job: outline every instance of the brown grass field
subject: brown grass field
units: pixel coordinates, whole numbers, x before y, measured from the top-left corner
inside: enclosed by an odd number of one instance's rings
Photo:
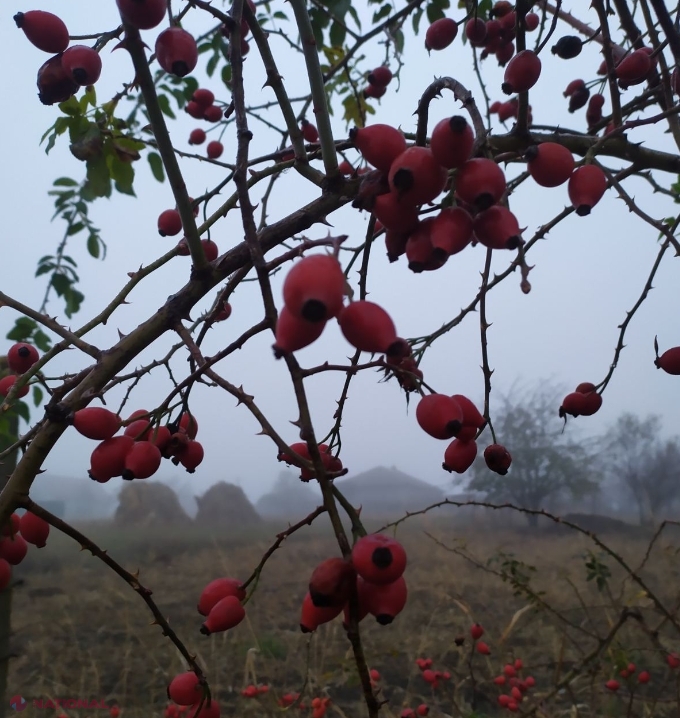
[[[680,650],[677,613],[680,569],[674,540],[662,533],[638,575],[672,615],[666,618],[630,576],[587,537],[576,533],[524,528],[520,517],[503,511],[462,521],[453,509],[400,524],[397,534],[407,548],[409,602],[391,626],[381,627],[369,616],[361,625],[368,665],[380,672],[381,715],[397,718],[404,707],[428,703],[431,717],[510,715],[496,703],[501,689],[492,682],[508,660],[523,659],[523,676],[532,675],[537,683],[520,705],[520,711],[542,716],[680,716],[680,672],[666,666],[665,653]],[[349,645],[339,619],[306,636],[298,628],[299,608],[311,571],[319,560],[338,553],[334,539],[320,524],[291,536],[266,564],[258,588],[247,606],[247,620],[231,632],[205,637],[199,633],[201,618],[194,608],[203,585],[219,575],[247,578],[283,524],[267,524],[250,534],[210,536],[196,528],[158,532],[120,531],[101,523],[81,528],[125,568],[136,571],[177,633],[205,669],[222,716],[274,716],[283,713],[276,700],[287,691],[302,691],[307,706],[313,696],[329,696],[329,716],[353,717],[367,715]],[[13,591],[12,648],[17,655],[10,663],[9,691],[27,698],[97,698],[120,706],[122,716],[138,718],[164,715],[166,683],[185,667],[178,652],[161,632],[143,601],[124,581],[70,539],[53,531],[46,548],[32,551],[15,575],[22,583]],[[601,536],[635,570],[643,560],[650,539],[623,535]],[[435,668],[452,674],[433,692],[414,663],[417,657],[432,657]],[[483,625],[492,654],[486,657],[472,651],[469,628],[476,620]],[[647,685],[617,675],[630,661],[652,673]],[[267,683],[270,693],[251,700],[239,692],[249,683]],[[635,612],[609,643],[604,640],[626,608]],[[588,579],[587,556],[601,562],[600,577]],[[106,711],[66,710],[67,716],[107,716]],[[603,684],[615,676],[622,688],[614,695]],[[23,716],[52,714],[31,708]],[[311,711],[293,708],[295,715],[311,716]],[[466,636],[462,646],[455,645],[457,636]]]

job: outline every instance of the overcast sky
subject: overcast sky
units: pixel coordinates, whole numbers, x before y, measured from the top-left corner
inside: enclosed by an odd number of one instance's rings
[[[519,383],[527,387],[550,380],[570,391],[581,381],[600,382],[609,368],[621,323],[641,292],[658,250],[656,232],[634,217],[611,191],[587,218],[571,216],[530,252],[532,292],[526,296],[519,289],[519,274],[506,279],[488,298],[489,348],[494,398]],[[56,176],[83,178],[85,167],[70,154],[63,136],[48,157],[38,142],[60,112],[38,102],[35,73],[48,56],[30,45],[11,19],[14,12],[39,7],[59,12],[74,35],[113,29],[117,24],[116,2],[82,0],[36,5],[17,0],[0,17],[0,37],[8,64],[4,77],[4,111],[1,115],[3,216],[2,290],[31,306],[39,306],[45,290],[43,278],[33,279],[37,259],[54,252],[65,227],[59,219],[51,224],[52,200],[46,194]],[[584,436],[599,434],[624,411],[661,414],[666,433],[676,433],[680,421],[679,380],[655,369],[653,342],[656,333],[663,349],[679,344],[677,260],[668,252],[650,294],[630,326],[619,368],[608,388],[599,415],[575,421]],[[81,235],[71,239],[69,252],[78,262],[86,302],[72,324],[79,327],[111,301],[131,271],[149,263],[173,245],[174,238],[160,238],[155,228],[158,213],[175,205],[169,186],[155,181],[144,158],[137,163],[136,199],[117,194],[92,204],[90,213],[109,249],[105,263],[88,257]],[[380,465],[391,465],[443,487],[452,479],[440,468],[446,445],[421,432],[395,381],[380,383],[376,372],[364,372],[354,380],[344,415],[342,460],[353,474]],[[434,330],[468,304],[477,291],[485,254],[484,247],[468,248],[436,272],[413,275],[403,259],[390,266],[380,239],[371,255],[370,298],[391,312],[401,336],[414,337]],[[272,441],[254,434],[260,429],[247,410],[221,391],[200,386],[193,391],[191,408],[197,417],[207,458],[192,479],[198,493],[217,480],[238,481],[253,499],[268,489],[280,468]],[[458,38],[448,50],[428,56],[421,41],[409,37],[399,85],[392,83],[370,121],[398,124],[406,131],[414,131],[416,101],[433,77],[450,74],[475,91],[477,87],[468,49]],[[285,366],[271,356],[272,335],[261,335],[216,368],[234,384],[244,386],[286,440],[297,441],[296,430],[289,422],[297,417]],[[443,393],[464,393],[480,403],[483,395],[478,316],[473,314],[428,352],[422,365],[428,383]],[[593,79],[600,60],[595,42],[588,44],[579,58],[564,62],[545,52],[543,74],[531,95],[534,122],[586,129],[583,111],[568,116],[562,92],[572,78]],[[86,338],[103,349],[134,328],[187,281],[191,261],[179,256],[132,291],[130,302]],[[528,182],[511,199],[526,238],[568,204],[566,185],[550,190]],[[233,316],[210,331],[203,350],[210,356],[263,316],[257,285],[248,282],[232,297]],[[85,483],[93,443],[69,429],[43,466],[56,474],[81,476]],[[343,376],[325,373],[307,380],[318,437],[329,430]],[[270,205],[271,222],[319,194],[291,169],[278,184]],[[328,361],[342,364],[352,351],[332,321],[318,342],[297,354],[304,367]],[[109,98],[133,77],[127,52],[105,48],[104,69],[96,90],[101,101]],[[303,60],[275,38],[271,41],[290,96],[307,92]],[[128,410],[155,408],[171,389],[167,377],[158,369],[141,383]],[[181,161],[189,191],[196,197],[222,179],[223,171],[201,162]],[[274,99],[254,48],[246,61],[246,89],[250,104]],[[369,216],[349,207],[330,216],[335,232],[349,235],[352,246],[361,243]],[[678,208],[636,179],[627,188],[653,217],[671,216]],[[223,252],[243,239],[236,212],[215,226],[212,237]],[[661,129],[644,127],[629,133],[633,141],[673,151]],[[198,123],[182,113],[169,127],[177,147],[188,150],[187,135]],[[277,135],[254,122],[253,156],[275,150]],[[432,103],[429,124],[461,111],[450,93]],[[48,372],[51,377],[88,364],[73,350],[56,359]],[[502,73],[491,58],[482,65],[492,99],[501,99]],[[164,354],[176,337],[168,336],[141,356],[135,366]],[[195,75],[221,99],[229,100],[218,74],[211,80]],[[367,69],[382,62],[383,47],[366,47]],[[15,312],[0,310],[0,331],[3,337],[15,321]],[[515,254],[501,251],[494,255],[494,271],[502,271]],[[338,110],[332,120],[336,139],[346,138],[348,132]],[[225,162],[235,157],[234,129],[225,133]],[[184,27],[193,32],[205,27],[191,12]],[[61,302],[54,298],[48,309],[66,323]],[[595,13],[576,2],[583,19],[595,24]],[[319,225],[306,234],[313,239],[325,236],[328,228]],[[161,476],[179,476],[179,471],[165,462]],[[174,368],[179,377],[187,369],[183,353]],[[273,279],[276,299],[280,301],[281,273]],[[152,49],[157,30],[143,33]],[[676,178],[662,175],[658,180],[668,187]],[[271,110],[271,122],[280,122],[278,110]],[[109,404],[116,408],[120,393]]]

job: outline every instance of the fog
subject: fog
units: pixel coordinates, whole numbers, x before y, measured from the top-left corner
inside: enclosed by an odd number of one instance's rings
[[[622,321],[641,293],[658,251],[657,235],[610,192],[587,218],[572,216],[552,230],[528,255],[532,292],[524,296],[515,273],[488,295],[489,362],[493,370],[492,413],[499,395],[550,380],[570,392],[580,381],[600,382],[609,369]],[[54,208],[47,194],[55,177],[84,177],[84,166],[70,154],[65,135],[47,157],[39,137],[59,117],[59,108],[42,106],[37,97],[34,74],[47,57],[28,43],[11,19],[13,12],[34,7],[18,1],[0,17],[0,40],[11,68],[5,74],[5,108],[1,116],[3,213],[1,290],[30,306],[39,306],[45,291],[44,278],[33,278],[37,259],[55,251],[65,229],[60,219],[50,223]],[[157,236],[156,217],[175,203],[168,185],[154,181],[145,158],[135,163],[137,199],[118,194],[91,204],[90,214],[109,250],[104,262],[89,257],[80,234],[69,241],[69,253],[77,262],[85,303],[70,323],[59,300],[52,295],[47,311],[65,324],[80,327],[110,302],[131,273],[168,250],[175,240]],[[620,362],[596,416],[576,420],[584,437],[599,435],[624,412],[661,415],[665,434],[675,434],[680,423],[677,379],[654,368],[654,335],[664,349],[679,344],[677,261],[670,251],[665,257],[649,297],[630,324]],[[451,477],[441,469],[444,444],[423,434],[395,381],[380,382],[380,374],[369,370],[354,378],[344,414],[341,459],[352,475],[385,464],[451,492]],[[253,502],[270,488],[278,475],[277,450],[245,408],[220,390],[197,384],[191,395],[191,409],[200,422],[199,438],[206,450],[206,460],[191,477],[165,464],[160,476],[189,495],[201,493],[218,479],[240,484]],[[468,305],[477,292],[485,254],[484,247],[468,248],[436,273],[412,274],[403,260],[390,265],[379,239],[371,255],[368,297],[391,312],[401,336],[414,337],[433,331]],[[295,403],[285,365],[271,355],[272,335],[262,333],[215,368],[237,386],[242,385],[285,439],[297,441]],[[450,73],[477,94],[478,88],[466,48],[458,40],[446,51],[430,55],[407,32],[406,55],[399,82],[394,81],[369,122],[388,122],[414,132],[416,102],[432,78]],[[483,396],[478,313],[473,313],[425,354],[421,368],[429,385],[445,393],[464,393],[480,403]],[[136,288],[107,324],[92,331],[86,340],[105,349],[149,316],[188,281],[190,259],[178,256]],[[566,62],[546,60],[546,69],[531,96],[535,123],[585,128],[583,114],[568,115],[562,91],[574,77],[593,78],[600,61],[595,43],[590,43],[579,58]],[[88,456],[96,444],[68,429],[43,466],[47,472],[36,479],[36,494],[48,499],[51,484],[71,478],[90,489]],[[207,356],[215,353],[263,316],[262,303],[255,282],[241,285],[232,300],[233,317],[211,329],[202,348]],[[550,191],[527,183],[511,199],[527,238],[568,204],[566,185]],[[59,8],[73,35],[108,30],[118,24],[115,3],[72,0]],[[329,432],[344,376],[325,372],[307,380],[313,417],[318,437]],[[270,223],[318,195],[318,190],[290,170],[276,186],[269,205]],[[332,321],[318,342],[297,354],[302,366],[343,362],[353,352]],[[100,102],[109,98],[133,77],[131,62],[125,51],[110,52],[107,46],[102,77],[96,88]],[[158,406],[173,387],[161,368],[143,378],[122,414]],[[270,38],[290,97],[307,92],[303,61],[279,38]],[[329,216],[333,233],[349,235],[348,246],[362,243],[369,215],[347,207]],[[180,161],[190,193],[197,196],[221,180],[224,171],[200,162]],[[274,99],[255,48],[245,62],[247,97],[251,103]],[[669,199],[653,194],[645,182],[632,179],[626,187],[650,215],[661,218],[678,211]],[[238,214],[233,212],[216,225],[212,237],[222,252],[243,240]],[[48,366],[49,378],[87,366],[88,358],[71,349]],[[277,149],[277,135],[252,118],[253,156]],[[661,150],[672,146],[660,130],[643,127],[630,132],[631,139]],[[170,127],[172,139],[186,151],[189,132],[197,123],[180,112]],[[461,110],[449,93],[431,104],[430,124]],[[164,355],[177,337],[168,335],[136,359],[136,367]],[[501,71],[488,59],[483,66],[493,100],[500,97]],[[227,101],[218,73],[210,80],[197,72],[199,82]],[[172,364],[176,379],[187,371],[186,352],[179,350]],[[18,315],[2,307],[0,331],[4,337]],[[232,125],[223,138],[227,163],[236,152]],[[515,255],[501,252],[494,256],[493,272],[501,272]],[[336,138],[346,138],[348,130],[338,112],[331,119]],[[110,502],[121,484],[115,480],[97,489]],[[367,65],[382,63],[382,47],[367,48]],[[330,228],[318,224],[305,234],[311,238],[325,237]],[[107,394],[108,406],[118,409],[124,389]],[[278,303],[284,271],[271,280]],[[579,10],[584,19],[594,21],[595,14],[584,5]],[[194,319],[213,301],[214,293],[192,314]],[[146,43],[153,48],[155,30],[144,33]],[[668,187],[676,178],[662,175],[658,180]],[[190,12],[186,29],[197,28]],[[271,122],[279,122],[279,112],[271,110]],[[119,115],[128,113],[123,100]]]

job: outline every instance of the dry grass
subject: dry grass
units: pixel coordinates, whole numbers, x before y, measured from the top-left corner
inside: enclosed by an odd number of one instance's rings
[[[508,659],[520,657],[537,682],[534,697],[545,695],[598,644],[594,636],[605,636],[625,606],[638,608],[651,628],[662,623],[658,612],[610,558],[602,559],[613,573],[601,590],[587,578],[584,554],[598,550],[587,537],[503,527],[504,514],[459,525],[452,511],[445,518],[417,520],[398,529],[409,556],[407,609],[389,627],[380,627],[369,618],[361,625],[369,664],[380,671],[385,716],[398,716],[403,706],[428,702],[432,715],[495,716],[499,690],[491,681]],[[105,525],[88,527],[89,535],[129,570],[140,569],[140,581],[151,589],[164,615],[206,669],[223,716],[280,714],[276,700],[283,692],[305,689],[305,696],[329,695],[333,712],[341,716],[365,715],[348,645],[339,619],[321,628],[311,639],[298,629],[299,608],[310,572],[319,560],[338,552],[332,537],[317,526],[290,537],[268,562],[244,623],[232,631],[207,638],[198,633],[201,620],[194,607],[202,587],[216,575],[247,577],[281,525],[266,524],[249,533],[215,536],[196,529],[120,533]],[[106,567],[63,536],[54,535],[45,549],[31,552],[17,575],[25,581],[14,593],[13,649],[21,655],[10,663],[10,691],[28,697],[101,698],[118,703],[129,718],[160,716],[167,703],[164,689],[171,676],[185,669],[175,649],[150,620],[150,615],[139,597]],[[678,684],[658,647],[677,651],[680,637],[672,626],[661,624],[656,645],[636,621],[629,621],[602,656],[584,669],[569,687],[547,703],[542,716],[678,715]],[[679,568],[671,542],[661,539],[641,575],[669,608],[678,600]],[[637,687],[628,713],[628,687],[613,697],[602,685],[630,660],[652,672],[652,682]],[[474,713],[468,659],[470,652],[469,626],[476,620],[483,624],[493,654],[488,659],[474,653],[473,673],[477,686]],[[642,538],[618,536],[606,539],[633,567],[640,563],[648,542]],[[450,671],[453,677],[432,693],[413,662],[420,656],[431,656],[437,669]],[[528,596],[486,569],[510,575],[514,560],[519,579],[526,573],[533,596],[559,612],[561,617],[531,603]],[[271,693],[256,700],[242,698],[239,691],[251,681],[270,684]],[[459,634],[467,638],[461,648],[453,640]],[[572,702],[580,706],[577,713],[568,713]],[[70,715],[91,715],[84,711],[66,711]]]

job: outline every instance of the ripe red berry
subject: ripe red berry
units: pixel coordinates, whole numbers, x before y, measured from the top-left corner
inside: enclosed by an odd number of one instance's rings
[[[174,236],[180,233],[182,229],[182,221],[179,212],[175,209],[169,209],[162,212],[159,216],[157,221],[158,231],[161,237],[170,236]]]
[[[236,579],[230,578],[217,578],[205,586],[200,596],[197,607],[198,612],[203,616],[207,616],[215,605],[222,599],[228,596],[234,596],[240,601],[244,600],[246,596],[246,592],[241,587],[241,582]]]
[[[189,101],[185,107],[185,112],[195,119],[204,119],[205,108],[201,105],[193,100]]]
[[[680,346],[667,349],[662,355],[657,357],[654,362],[656,367],[663,370],[670,375],[680,375]]]
[[[101,74],[102,64],[101,58],[98,52],[88,46],[80,45],[74,45],[65,50],[62,56],[62,67],[79,86],[92,85],[97,82]]]
[[[368,75],[367,79],[370,85],[384,88],[390,83],[393,77],[393,74],[387,66],[381,66],[376,68]]]
[[[394,324],[388,313],[381,306],[369,301],[361,300],[352,302],[342,310],[338,317],[338,322],[344,336],[350,344],[361,351],[389,353],[398,338]]]
[[[167,694],[169,699],[182,706],[190,706],[200,701],[202,691],[198,677],[193,671],[188,671],[175,676],[167,687]]]
[[[1,379],[0,380],[0,397],[4,397],[8,395],[13,386],[20,377],[13,375],[8,375]],[[27,395],[29,391],[29,386],[27,383],[19,392],[17,396],[21,398]]]
[[[307,256],[295,263],[284,280],[283,289],[283,297],[286,308],[296,317],[312,322],[323,322],[338,315],[342,308],[345,290],[345,278],[340,264],[335,257],[325,254]]]
[[[473,227],[475,237],[485,246],[492,249],[515,249],[522,243],[521,232],[517,218],[509,209],[500,205],[494,205],[476,216]]]
[[[223,112],[221,107],[217,105],[211,105],[205,109],[203,115],[203,119],[209,122],[215,123],[220,122],[223,118]]]
[[[456,435],[462,427],[463,413],[461,408],[455,399],[447,395],[433,393],[422,397],[416,409],[416,419],[420,427],[427,433],[437,439],[449,439]]]
[[[407,245],[410,235],[407,233],[403,233],[393,230],[388,229],[385,233],[385,244],[387,251],[388,260],[391,262],[395,261],[406,252]]]
[[[528,171],[536,183],[544,187],[556,187],[568,181],[574,169],[574,158],[570,151],[565,147],[559,144],[551,142],[546,142],[539,145],[533,145],[527,150],[525,157],[528,161]]]
[[[381,534],[369,534],[359,539],[355,544],[352,551],[352,563],[358,574],[366,581],[372,584],[388,584],[397,580],[404,572],[407,561],[406,553],[402,545],[391,537]]]
[[[9,586],[11,579],[11,567],[9,563],[4,559],[0,559],[0,594]]]
[[[406,583],[402,575],[393,582],[384,584],[377,584],[366,581],[363,582],[362,594],[369,612],[374,616],[380,625],[388,625],[393,622],[394,618],[402,611],[406,604],[408,595]]]
[[[27,38],[33,45],[47,53],[62,53],[69,45],[69,32],[64,22],[58,16],[46,11],[34,10],[32,11],[16,13],[13,18],[18,28],[23,30]]]
[[[514,665],[510,664],[506,664],[503,669],[503,673],[508,677],[513,677],[516,675],[516,671]]]
[[[200,240],[202,245],[206,260],[209,262],[215,261],[219,254],[219,250],[215,242],[209,239]]]
[[[505,685],[507,681],[507,679],[505,675],[498,675],[500,676],[496,676],[493,680],[494,684],[499,685]]]
[[[313,603],[317,608],[342,607],[347,603],[353,586],[356,582],[356,570],[352,563],[342,558],[335,557],[324,560],[314,570],[309,581],[309,594]]]
[[[464,163],[468,161],[472,152],[475,137],[472,128],[464,117],[458,115],[441,120],[432,131],[430,147],[432,153],[440,165],[449,169],[461,167]]]
[[[372,212],[375,216],[387,230],[397,231],[403,233],[408,233],[414,229],[418,224],[418,210],[416,206],[409,203],[399,201],[399,196],[395,191],[376,196]]]
[[[177,425],[177,430],[185,433],[191,441],[196,438],[198,431],[198,423],[196,417],[189,412],[187,411],[182,413]]]
[[[538,56],[532,50],[524,50],[511,59],[506,67],[502,89],[505,94],[521,93],[527,91],[537,83],[541,72],[541,62]]]
[[[153,443],[146,441],[134,442],[134,444],[125,457],[125,467],[121,477],[128,480],[150,478],[160,467],[162,457],[159,448]]]
[[[63,67],[61,61],[61,54],[52,57],[43,64],[39,69],[37,75],[38,96],[42,104],[49,105],[66,101],[78,91],[79,87],[73,80]]]
[[[515,46],[513,42],[506,42],[499,45],[498,49],[494,52],[497,60],[500,67],[505,67],[510,60],[513,56],[515,52]]]
[[[477,455],[477,443],[473,440],[463,441],[459,439],[454,439],[448,446],[444,455],[443,469],[449,472],[455,472],[461,474],[468,470],[473,463]]]
[[[50,526],[48,522],[27,510],[20,519],[20,524],[19,528],[21,535],[27,542],[32,544],[39,548],[45,547],[50,530]]]
[[[315,606],[308,591],[305,596],[301,608],[300,623],[300,627],[303,633],[309,633],[315,631],[319,626],[332,620],[338,616],[342,611],[342,607],[335,606],[327,607],[319,607]]]
[[[221,599],[213,606],[201,627],[200,632],[206,635],[210,635],[212,633],[225,631],[235,627],[245,618],[245,611],[237,596],[229,595]]]
[[[167,0],[116,0],[120,14],[123,20],[130,25],[138,29],[150,29],[155,27],[161,23],[165,16],[167,11]]]
[[[384,173],[388,173],[393,161],[406,150],[406,141],[401,131],[389,125],[383,124],[375,124],[362,128],[354,128],[349,132],[350,139],[366,161]]]
[[[12,536],[19,532],[20,524],[20,518],[17,514],[13,513],[10,517],[6,524],[0,527],[0,536]]]
[[[638,682],[642,684],[646,684],[650,682],[651,676],[649,672],[645,670],[644,670],[639,673],[637,678]]]
[[[311,123],[308,120],[304,119],[301,122],[302,135],[305,141],[309,143],[314,143],[318,142],[319,138],[319,134],[316,126]]]
[[[498,702],[501,707],[503,707],[507,708],[511,702],[511,697],[505,694],[502,694],[498,696]]]
[[[378,99],[382,97],[386,94],[386,87],[378,85],[368,84],[363,90],[363,95],[365,99],[371,98]]]
[[[221,142],[214,140],[207,144],[206,150],[208,158],[213,159],[217,159],[223,154],[224,148]]]
[[[215,97],[213,92],[205,88],[199,88],[195,90],[192,96],[192,100],[201,106],[206,109],[214,103]]]
[[[273,347],[275,357],[280,358],[286,354],[294,352],[309,345],[321,336],[327,322],[311,322],[300,318],[291,313],[285,305],[279,312],[276,328],[276,338]]]
[[[586,118],[589,128],[599,123],[602,119],[602,110],[605,100],[604,95],[597,93],[590,98],[586,112]]]
[[[485,642],[479,641],[476,644],[476,651],[482,655],[490,655],[491,652],[488,645]]]
[[[392,190],[396,192],[400,202],[418,205],[432,201],[442,192],[448,176],[429,148],[415,146],[407,149],[393,161],[389,173],[389,183]]]
[[[434,225],[434,218],[429,217],[418,223],[416,227],[408,234],[406,245],[406,254],[408,261],[408,265],[410,270],[417,273],[435,270],[442,266],[448,258],[448,254],[440,250],[435,250],[431,240],[431,231]]]
[[[197,64],[198,56],[196,41],[190,33],[177,26],[173,26],[160,33],[156,40],[155,51],[159,63],[165,71],[176,76],[183,77],[193,71]]]
[[[190,440],[180,453],[176,454],[179,461],[188,473],[195,473],[196,468],[201,464],[204,458],[204,450],[202,444],[194,440]]]
[[[425,47],[428,51],[437,50],[442,50],[449,46],[454,40],[457,34],[458,28],[456,22],[450,18],[440,18],[431,24],[426,31],[425,42]]]
[[[10,370],[18,374],[22,374],[28,371],[39,359],[39,355],[37,349],[31,345],[26,343],[16,343],[7,351],[7,362]]]
[[[492,444],[487,446],[484,452],[484,458],[488,468],[493,471],[501,475],[506,475],[513,459],[506,448],[499,444]]]
[[[478,641],[484,634],[484,628],[478,623],[474,623],[470,629],[470,634],[473,640]]]
[[[123,435],[121,436],[115,436],[100,443],[91,454],[89,476],[100,483],[104,483],[114,477],[122,475],[125,469],[125,457],[135,444],[134,439],[128,436]]]
[[[533,676],[527,676],[524,681],[524,685],[525,684],[527,688],[531,688],[535,686],[536,682]]]
[[[73,416],[73,427],[82,435],[92,440],[103,441],[112,438],[120,428],[121,420],[119,416],[113,412],[103,407],[88,407],[75,412]]]
[[[530,12],[525,15],[525,26],[527,31],[531,32],[537,29],[538,25],[540,24],[540,20],[539,15],[533,12]]]
[[[467,211],[459,207],[442,209],[433,221],[430,230],[430,239],[433,249],[442,253],[448,257],[461,251],[471,242],[473,231],[473,219]]]
[[[474,47],[483,47],[485,43],[487,35],[487,27],[485,22],[482,18],[476,17],[469,20],[468,21],[465,26],[465,34],[470,43]]]
[[[199,145],[204,143],[206,139],[206,134],[204,130],[200,128],[195,128],[197,129],[192,130],[189,137],[189,144],[194,145]]]
[[[585,216],[589,214],[594,206],[602,199],[607,188],[607,179],[603,171],[597,165],[589,164],[577,168],[570,177],[568,185],[568,192],[570,200],[579,216]]]
[[[615,67],[615,73],[621,88],[625,89],[630,86],[639,84],[645,81],[653,66],[649,54],[643,49],[638,49],[627,56]]]
[[[468,161],[461,167],[456,176],[456,194],[466,203],[473,206],[479,210],[487,209],[500,200],[505,192],[506,188],[505,176],[501,168],[492,160],[484,158],[476,158]]]
[[[671,669],[675,669],[680,667],[680,656],[676,653],[671,653],[666,656],[666,660],[668,665]]]
[[[19,565],[25,557],[28,550],[28,546],[26,541],[19,533],[12,537],[8,537],[0,538],[0,559],[3,559],[13,566]]]
[[[605,684],[605,686],[609,691],[614,692],[618,691],[620,687],[620,682],[615,679],[609,679]]]

